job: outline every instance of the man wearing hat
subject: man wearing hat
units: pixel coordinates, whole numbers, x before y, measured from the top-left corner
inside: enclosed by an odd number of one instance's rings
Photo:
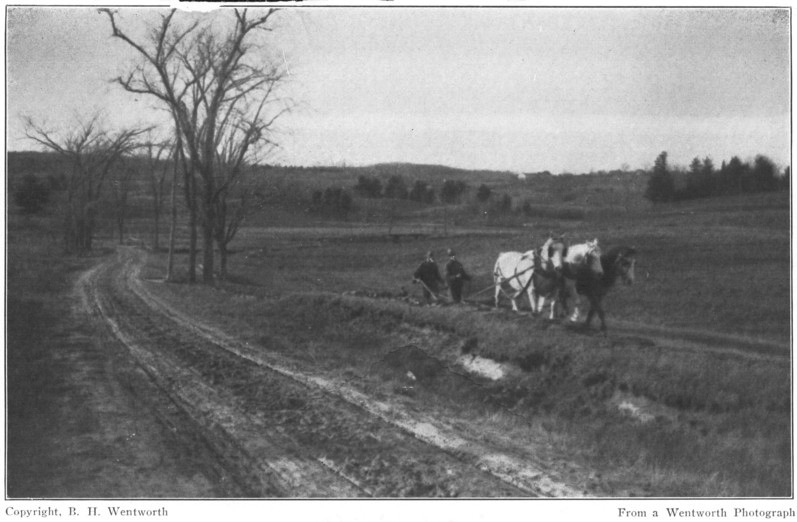
[[[433,252],[429,251],[426,255],[426,259],[421,263],[415,272],[413,282],[421,281],[423,288],[423,294],[427,305],[432,303],[432,299],[437,300],[437,294],[439,291],[439,285],[444,283],[433,255]]]
[[[446,273],[446,277],[450,290],[451,295],[453,302],[458,303],[462,301],[462,289],[465,282],[471,280],[471,278],[465,271],[463,266],[456,258],[455,252],[449,248],[447,252],[449,259],[445,267]]]

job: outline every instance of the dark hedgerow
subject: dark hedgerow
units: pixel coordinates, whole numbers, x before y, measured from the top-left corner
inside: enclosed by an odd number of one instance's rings
[[[48,185],[32,173],[27,173],[20,181],[14,192],[14,201],[24,213],[32,214],[40,212],[50,200],[50,189]]]

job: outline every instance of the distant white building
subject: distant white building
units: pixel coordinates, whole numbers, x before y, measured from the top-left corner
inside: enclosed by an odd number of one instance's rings
[[[520,181],[525,181],[526,179],[526,174],[524,173],[521,173],[517,174],[517,176]]]

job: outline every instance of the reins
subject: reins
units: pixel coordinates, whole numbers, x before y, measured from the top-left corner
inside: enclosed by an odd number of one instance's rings
[[[535,270],[533,264],[532,266],[514,274],[512,277],[507,278],[501,273],[495,273],[492,275],[503,278],[502,279],[499,284],[506,283],[518,278],[527,272]],[[499,285],[499,291],[506,297],[513,300],[527,290],[529,283],[527,283],[515,296],[511,296]],[[475,296],[495,288],[495,282],[493,284],[477,292],[469,294],[469,298]],[[531,276],[528,281],[531,282]]]
[[[519,277],[523,274],[529,271],[534,270],[534,266],[531,267],[516,273],[512,277],[506,278],[501,274],[495,274],[493,275],[498,275],[503,278],[504,278],[501,282],[502,283],[508,282]]]
[[[527,272],[531,271],[534,272],[529,278],[522,288],[515,293],[514,296],[509,295],[501,286],[499,289],[505,296],[513,301],[526,292],[533,282],[533,275],[538,274],[549,279],[555,279],[557,276],[555,272],[553,273],[549,270],[543,270],[541,266],[539,271],[535,272],[535,270],[539,261],[539,254],[535,259],[534,265],[533,263],[532,266],[514,274],[511,278],[505,278],[501,283],[508,282],[519,277]],[[494,287],[494,285],[481,291],[482,292]],[[500,275],[503,277],[500,273],[495,275]]]

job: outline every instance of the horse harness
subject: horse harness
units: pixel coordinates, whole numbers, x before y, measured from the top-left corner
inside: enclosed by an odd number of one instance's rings
[[[537,255],[535,256],[534,267],[535,273],[547,279],[557,279],[560,275],[550,268],[545,268],[542,264],[542,250],[541,248],[537,251]],[[550,263],[550,251],[548,257],[548,263]],[[562,253],[563,257],[564,257],[566,251]],[[549,251],[551,248],[549,246]],[[528,287],[528,284],[525,286]],[[539,269],[539,271],[535,270]]]
[[[531,271],[534,272],[528,279],[521,289],[516,292],[514,299],[526,292],[533,281],[533,275],[536,273],[550,279],[559,277],[554,271],[548,270],[544,270],[541,264],[541,249],[537,250],[532,266],[516,273],[510,278],[505,278],[502,282],[508,282],[519,277],[527,272]],[[521,259],[528,257],[524,255]],[[535,272],[537,269],[541,269],[539,271]]]

